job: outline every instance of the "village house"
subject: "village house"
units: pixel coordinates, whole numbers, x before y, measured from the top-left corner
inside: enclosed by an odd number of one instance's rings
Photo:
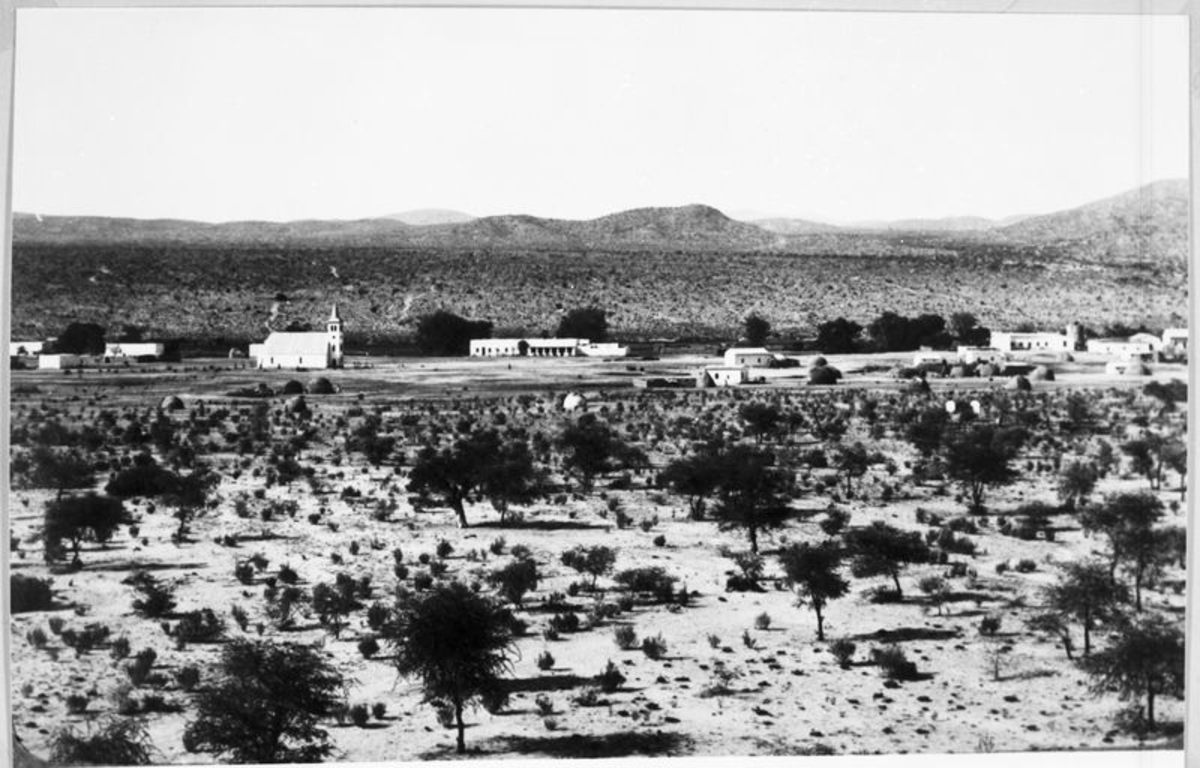
[[[1087,352],[1094,354],[1098,354],[1114,358],[1128,358],[1155,355],[1162,347],[1163,343],[1161,338],[1147,333],[1140,333],[1126,338],[1122,337],[1092,339],[1087,342]]]
[[[1184,328],[1168,328],[1163,331],[1162,340],[1162,350],[1164,354],[1177,355],[1186,355],[1188,343],[1188,329]]]
[[[21,356],[32,356],[41,354],[46,342],[42,341],[10,341],[10,357]]]
[[[733,347],[724,352],[724,368],[734,368],[743,366],[756,367],[767,367],[771,365],[774,357],[769,351],[761,347]]]
[[[992,331],[989,347],[1004,353],[1055,353],[1068,352],[1075,349],[1075,340],[1068,334],[1044,332],[1008,332]]]
[[[38,357],[38,368],[41,370],[58,370],[82,367],[83,363],[82,356],[73,354],[43,354]]]
[[[722,367],[710,367],[703,370],[701,377],[701,387],[726,387],[743,385],[749,381],[749,372],[746,366],[724,366]]]
[[[1003,363],[1007,359],[1007,355],[999,350],[991,347],[983,347],[960,345],[957,349],[958,362],[966,364],[986,363],[991,364]]]
[[[257,368],[322,369],[343,367],[343,324],[337,309],[334,304],[324,332],[271,332],[263,343],[250,345],[249,356],[255,359]]]
[[[110,342],[105,345],[104,357],[162,357],[166,346],[160,342]]]

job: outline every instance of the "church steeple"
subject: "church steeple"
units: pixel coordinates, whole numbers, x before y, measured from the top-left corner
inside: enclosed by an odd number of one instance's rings
[[[327,333],[329,337],[328,345],[329,365],[334,368],[342,368],[343,358],[343,324],[335,302],[332,306],[330,315],[327,321]]]

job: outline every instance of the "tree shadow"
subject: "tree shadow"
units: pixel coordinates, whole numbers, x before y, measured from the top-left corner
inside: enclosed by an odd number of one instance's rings
[[[962,637],[961,629],[953,629],[943,630],[920,627],[903,627],[893,630],[881,629],[871,633],[865,633],[853,636],[848,639],[856,641],[875,640],[889,642],[905,642],[921,640],[945,640]]]
[[[500,531],[510,530],[514,531],[525,530],[550,531],[575,530],[579,531],[590,530],[606,530],[614,527],[609,525],[570,520],[553,519],[555,520],[538,520],[501,524],[497,522],[481,522],[471,526],[476,529],[492,529]]]
[[[117,572],[126,571],[144,571],[148,572],[172,570],[198,569],[207,567],[210,563],[198,562],[184,562],[172,563],[125,560],[90,565],[86,564],[81,571],[70,571],[74,573],[105,571]]]
[[[565,675],[548,675],[531,678],[507,679],[503,681],[504,690],[509,693],[525,693],[569,690],[594,683],[594,679],[576,675],[569,674]]]
[[[523,755],[541,755],[554,758],[612,758],[634,756],[680,756],[690,752],[692,741],[682,734],[663,732],[623,732],[593,735],[570,734],[559,736],[524,736],[502,737],[488,741],[486,745],[489,749],[494,746],[505,752],[511,752]]]

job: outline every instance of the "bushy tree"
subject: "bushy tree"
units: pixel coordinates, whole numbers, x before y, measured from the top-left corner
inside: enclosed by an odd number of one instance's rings
[[[26,476],[26,481],[34,487],[55,489],[57,499],[61,499],[65,491],[92,487],[95,478],[92,464],[76,451],[57,451],[49,446],[39,445],[34,448],[29,455],[29,470]]]
[[[409,477],[408,490],[423,496],[436,496],[455,512],[460,527],[468,526],[464,505],[476,496],[488,499],[501,515],[504,523],[510,505],[528,503],[543,493],[543,485],[526,444],[519,441],[503,441],[494,430],[474,430],[466,437],[458,440],[451,446],[439,450],[428,445],[418,453]]]
[[[1094,463],[1083,461],[1072,461],[1064,466],[1060,475],[1058,487],[1058,495],[1068,510],[1074,510],[1085,502],[1094,489],[1098,479],[1098,473]]]
[[[1115,690],[1122,701],[1146,697],[1146,724],[1151,731],[1157,727],[1155,716],[1155,701],[1158,696],[1168,695],[1183,698],[1185,683],[1185,649],[1183,632],[1179,628],[1160,617],[1149,617],[1142,621],[1127,624],[1121,628],[1113,644],[1091,656],[1085,667],[1092,679],[1092,692],[1099,694]]]
[[[559,338],[579,338],[586,339],[594,343],[598,343],[606,341],[608,337],[608,324],[606,310],[593,306],[571,309],[561,318],[555,334]]]
[[[1122,443],[1120,449],[1129,456],[1133,471],[1147,478],[1151,490],[1157,490],[1161,486],[1165,464],[1164,460],[1166,451],[1169,441],[1161,435],[1151,432],[1146,432],[1142,437]]]
[[[751,402],[743,405],[739,408],[739,416],[745,425],[745,430],[747,434],[754,436],[756,442],[761,443],[763,438],[775,434],[781,426],[781,414],[778,406],[759,402]]]
[[[447,701],[453,710],[457,732],[457,753],[466,752],[463,710],[468,702],[497,689],[502,674],[511,670],[515,647],[512,632],[512,615],[490,598],[473,591],[461,583],[452,582],[434,588],[428,592],[398,603],[394,621],[386,625],[385,634],[395,649],[395,663],[401,675],[420,678],[427,699]]]
[[[105,350],[105,343],[106,329],[98,324],[90,323],[72,322],[60,333],[53,345],[54,351],[66,354],[93,355],[102,355]]]
[[[594,485],[596,477],[624,466],[629,466],[644,462],[645,455],[635,448],[627,444],[606,424],[598,420],[591,414],[585,414],[576,421],[566,425],[556,440],[557,445],[562,453],[562,464],[565,471],[575,476],[585,490],[590,490]]]
[[[830,600],[837,599],[845,595],[849,588],[849,582],[839,574],[843,553],[840,547],[833,541],[825,541],[818,545],[803,543],[791,544],[780,552],[779,559],[789,585],[797,591],[800,604],[809,604],[817,615],[817,639],[824,642],[823,623],[823,610]]]
[[[137,719],[123,718],[114,718],[82,734],[68,727],[60,728],[51,736],[49,763],[58,766],[84,766],[107,765],[122,766],[151,764],[153,749],[143,723]]]
[[[974,346],[984,346],[988,344],[990,339],[990,332],[988,328],[979,326],[977,318],[971,312],[959,312],[951,314],[947,326],[947,330],[954,341],[959,345]]]
[[[536,589],[540,579],[540,575],[535,561],[527,558],[520,558],[488,574],[488,580],[497,590],[500,596],[507,601],[519,607],[526,593]]]
[[[834,320],[821,323],[817,327],[817,335],[814,343],[817,349],[823,352],[831,354],[850,353],[857,351],[858,343],[863,327],[858,323],[839,317]]]
[[[712,513],[721,529],[743,528],[747,532],[752,552],[758,553],[758,531],[782,526],[790,512],[786,478],[776,466],[774,455],[746,445],[736,445],[718,454],[717,473],[717,499]]]
[[[1128,600],[1128,591],[1124,585],[1113,581],[1102,563],[1090,561],[1065,564],[1058,581],[1045,589],[1044,598],[1046,607],[1067,621],[1074,620],[1081,624],[1084,634],[1083,655],[1089,657],[1091,649],[1091,631],[1100,623],[1113,620],[1120,616],[1120,605]]]
[[[843,538],[852,559],[851,570],[856,578],[884,575],[892,577],[898,595],[902,597],[903,593],[899,578],[900,571],[907,565],[927,562],[930,558],[930,548],[918,532],[901,530],[881,521],[875,521],[869,527],[848,530]]]
[[[564,551],[561,556],[561,562],[579,573],[590,575],[592,579],[592,587],[594,590],[598,578],[612,571],[615,564],[617,552],[614,548],[601,545],[589,546],[579,545],[571,549]]]
[[[85,541],[107,542],[120,525],[131,523],[133,519],[120,500],[90,492],[84,495],[57,499],[47,503],[44,519],[43,538],[48,559],[55,559],[62,551],[63,541],[71,543],[73,558],[78,561],[81,544]]]
[[[944,457],[947,473],[962,484],[970,499],[970,511],[981,515],[985,510],[984,502],[987,489],[992,486],[1005,485],[1010,483],[1018,476],[1009,464],[1017,453],[1023,441],[1023,431],[1018,428],[1001,428],[988,424],[977,424],[952,436],[944,445]]]
[[[718,478],[717,473],[718,460],[712,452],[704,451],[674,460],[666,466],[659,476],[660,481],[664,483],[675,493],[688,499],[689,519],[696,520],[703,519],[706,501],[716,492]]]
[[[425,355],[464,356],[469,354],[470,341],[474,339],[491,338],[493,325],[490,321],[472,321],[445,310],[440,310],[420,317],[417,324],[415,341],[419,350]]]
[[[188,752],[208,752],[218,758],[227,757],[234,762],[269,763],[292,762],[318,762],[333,751],[326,732],[317,725],[344,699],[345,682],[333,664],[315,649],[307,646],[248,640],[238,638],[223,647],[216,680],[195,695],[196,717],[184,730],[183,743]]]
[[[770,323],[756,312],[752,312],[743,319],[743,337],[748,344],[755,346],[760,346],[765,343],[770,333],[771,327]]]
[[[1109,554],[1108,572],[1111,580],[1115,580],[1117,570],[1122,563],[1132,563],[1137,586],[1139,610],[1141,582],[1155,559],[1165,553],[1160,546],[1161,542],[1155,537],[1154,528],[1164,514],[1163,506],[1160,500],[1150,492],[1110,494],[1102,503],[1088,508],[1078,517],[1085,532],[1103,534],[1107,539]]]

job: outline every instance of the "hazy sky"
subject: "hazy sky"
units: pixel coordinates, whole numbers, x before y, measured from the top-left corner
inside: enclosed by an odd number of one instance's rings
[[[747,211],[842,220],[974,214],[992,217],[1057,210],[1188,172],[1187,22],[1185,17],[504,9],[24,9],[17,12],[13,208],[25,212],[225,220],[365,217],[438,206],[480,215],[514,213],[587,219],[631,207],[703,202],[733,213]]]

